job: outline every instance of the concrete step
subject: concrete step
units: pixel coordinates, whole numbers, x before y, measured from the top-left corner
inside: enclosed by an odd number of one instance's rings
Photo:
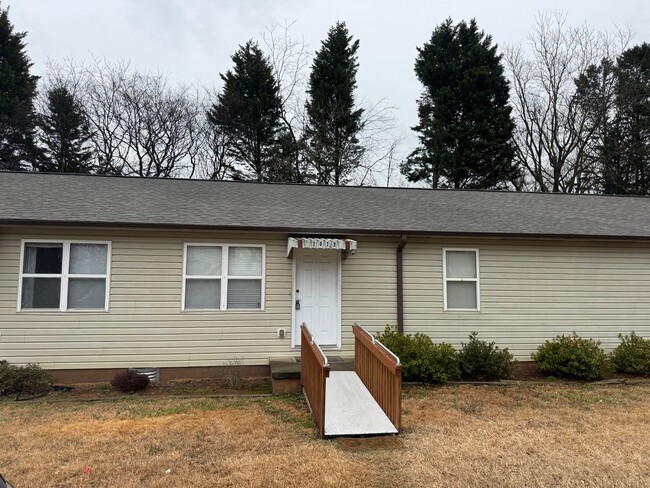
[[[280,379],[299,378],[300,376],[300,358],[288,357],[286,358],[273,358],[269,360],[272,378]],[[331,371],[354,371],[354,357],[350,356],[331,356],[327,356]]]
[[[300,357],[284,357],[282,358],[271,358],[269,361],[271,371],[272,385],[272,391],[274,395],[291,394],[298,394],[302,392],[300,385]],[[332,356],[328,355],[327,357],[332,371],[354,371],[354,356]]]

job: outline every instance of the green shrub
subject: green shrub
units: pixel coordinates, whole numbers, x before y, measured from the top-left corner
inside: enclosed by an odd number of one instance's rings
[[[611,357],[611,361],[616,371],[621,373],[640,374],[650,374],[650,340],[644,339],[633,332],[628,336],[618,335],[622,343],[613,350]]]
[[[51,374],[35,364],[29,364],[25,366],[19,366],[11,365],[6,361],[0,361],[0,395],[16,395],[16,399],[26,396],[34,396],[43,394],[47,392],[51,389],[53,381]]]
[[[396,328],[387,326],[383,332],[375,337],[400,358],[403,377],[405,381],[418,381],[430,383],[441,383],[458,378],[460,374],[458,363],[457,353],[452,345],[446,343],[434,344],[430,337],[424,334],[404,335],[397,332]]]
[[[600,346],[600,341],[581,338],[575,332],[569,336],[561,335],[550,341],[547,341],[537,349],[537,352],[532,354],[532,358],[543,372],[555,376],[568,377],[587,380],[600,380],[611,370],[611,365],[605,352]]]
[[[493,342],[488,343],[477,338],[478,333],[475,332],[469,335],[469,343],[463,343],[459,352],[459,364],[462,377],[466,379],[483,380],[496,380],[510,377],[514,360],[507,348],[501,349]]]
[[[409,347],[410,341],[409,336],[407,336],[398,332],[396,327],[392,327],[387,325],[382,333],[376,334],[375,337],[378,340],[391,351],[399,357],[402,364],[404,363],[403,357]]]
[[[150,385],[150,380],[148,376],[142,373],[140,373],[132,369],[128,369],[117,373],[111,381],[111,385],[120,391],[126,393],[132,393],[146,389]]]
[[[13,393],[14,375],[13,369],[6,360],[0,360],[0,396],[8,395]]]
[[[25,366],[16,368],[16,377],[14,387],[17,397],[24,396],[40,395],[51,390],[54,379],[50,373],[44,370],[39,366],[35,364],[29,364]]]

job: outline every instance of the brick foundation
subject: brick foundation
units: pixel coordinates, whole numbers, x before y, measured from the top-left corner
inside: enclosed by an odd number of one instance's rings
[[[259,366],[222,366],[200,367],[167,367],[160,368],[160,380],[163,381],[175,379],[194,379],[221,378],[229,376],[246,377],[270,377],[270,370],[269,366],[263,365]],[[50,370],[57,383],[64,384],[109,382],[114,377],[116,373],[126,368],[109,368],[107,369],[85,369],[63,370]]]

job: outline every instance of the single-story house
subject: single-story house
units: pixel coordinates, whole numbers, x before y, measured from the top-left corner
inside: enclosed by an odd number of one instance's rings
[[[614,348],[619,333],[650,335],[650,198],[635,197],[389,188],[315,186],[7,172],[0,174],[0,358],[17,364],[36,363],[70,380],[111,377],[117,369],[129,367],[159,367],[164,377],[199,375],[234,365],[248,374],[264,374],[271,358],[299,355],[299,325],[305,321],[323,348],[342,356],[353,354],[352,324],[356,322],[377,333],[390,323],[407,333],[423,333],[458,346],[474,331],[526,360],[544,340],[573,331]]]

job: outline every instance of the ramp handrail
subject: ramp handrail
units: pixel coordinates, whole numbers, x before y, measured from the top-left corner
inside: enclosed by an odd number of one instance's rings
[[[398,357],[389,350],[362,327],[355,323],[352,328],[355,338],[355,371],[368,390],[398,431],[400,430],[401,418],[401,397],[402,367]]]
[[[319,432],[320,438],[324,437],[325,416],[326,381],[329,376],[330,368],[327,358],[308,329],[305,323],[300,326],[301,332],[301,373],[300,378],[304,393],[315,420]]]

